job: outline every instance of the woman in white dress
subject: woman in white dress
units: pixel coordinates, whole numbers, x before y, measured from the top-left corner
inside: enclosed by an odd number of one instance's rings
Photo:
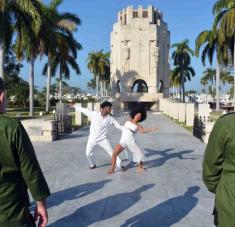
[[[157,128],[151,128],[145,129],[138,123],[145,120],[147,116],[146,111],[147,110],[141,108],[131,111],[130,115],[130,119],[126,122],[122,131],[122,135],[119,144],[116,145],[113,152],[112,159],[112,166],[109,172],[109,174],[115,173],[114,172],[114,170],[116,163],[117,156],[125,149],[127,148],[132,153],[133,161],[137,163],[138,163],[139,170],[144,170],[143,162],[144,162],[146,158],[145,155],[136,142],[135,135],[138,132],[145,133],[157,130]]]

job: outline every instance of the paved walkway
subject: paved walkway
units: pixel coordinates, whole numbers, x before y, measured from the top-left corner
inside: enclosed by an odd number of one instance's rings
[[[160,131],[147,134],[137,134],[137,140],[148,156],[146,163],[147,172],[139,173],[133,165],[126,162],[128,169],[125,173],[118,172],[111,176],[107,174],[110,164],[110,158],[105,151],[99,148],[96,150],[95,157],[99,168],[90,171],[85,156],[85,149],[89,127],[83,128],[62,140],[51,143],[35,143],[36,152],[52,192],[48,203],[50,220],[49,227],[81,227],[85,226],[108,227],[128,226],[159,227],[167,226],[190,227],[208,227],[213,226],[212,221],[213,195],[208,193],[201,180],[201,166],[205,145],[195,138],[188,132],[161,115],[151,114],[143,124],[145,126],[159,126]],[[120,132],[114,128],[110,134],[112,144],[117,143],[120,137]],[[116,118],[122,123],[127,119],[127,115]]]

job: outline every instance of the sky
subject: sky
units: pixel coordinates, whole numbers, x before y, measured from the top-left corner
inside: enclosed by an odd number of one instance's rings
[[[168,29],[171,34],[171,44],[181,41],[185,39],[189,39],[189,45],[194,51],[195,45],[195,40],[200,32],[207,29],[211,29],[213,20],[212,7],[216,0],[64,0],[59,9],[62,12],[71,12],[77,14],[82,21],[82,22],[74,36],[83,47],[83,49],[79,52],[77,61],[81,70],[81,75],[77,75],[71,70],[71,79],[66,82],[72,86],[80,87],[85,91],[87,83],[92,77],[92,75],[87,68],[86,60],[89,52],[103,49],[105,51],[110,51],[110,32],[111,34],[113,24],[117,21],[118,12],[129,5],[133,5],[136,9],[140,5],[147,7],[148,5],[152,5],[163,13],[163,19],[168,25]],[[192,57],[192,67],[195,69],[196,75],[191,82],[186,83],[186,90],[195,89],[199,91],[201,90],[200,79],[205,68],[202,65],[200,58]],[[39,88],[46,86],[46,77],[42,75],[43,66],[47,60],[45,57],[41,59],[37,59],[35,67],[35,85]],[[29,65],[25,62],[24,62],[24,67],[21,72],[21,76],[28,81]],[[44,0],[45,4],[49,2],[48,0]],[[170,54],[171,56],[172,50],[171,49]]]

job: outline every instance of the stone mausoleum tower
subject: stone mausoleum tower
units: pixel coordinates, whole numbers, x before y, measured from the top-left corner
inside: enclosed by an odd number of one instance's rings
[[[113,26],[113,30],[111,34],[111,83],[112,93],[114,97],[118,98],[119,108],[124,109],[128,109],[136,105],[136,102],[142,102],[157,111],[159,98],[168,96],[169,90],[169,76],[170,70],[169,59],[170,37],[170,33],[168,30],[167,25],[163,20],[162,12],[152,6],[148,6],[146,10],[141,6],[134,10],[133,6],[129,6],[118,13],[118,21]]]

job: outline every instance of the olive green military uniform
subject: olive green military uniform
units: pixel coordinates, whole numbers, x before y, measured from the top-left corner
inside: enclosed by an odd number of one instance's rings
[[[26,132],[22,125],[17,121],[1,114],[0,115],[0,227],[29,227],[33,226],[32,217],[30,216],[28,208],[29,204],[29,199],[27,191],[27,187],[29,189],[35,201],[40,201],[48,197],[50,193],[48,186],[43,175],[36,157],[34,149]]]
[[[235,113],[231,113],[226,115],[225,115],[218,119],[211,133],[208,144],[206,150],[203,163],[203,179],[209,191],[215,194],[215,224],[220,227],[235,227]]]

